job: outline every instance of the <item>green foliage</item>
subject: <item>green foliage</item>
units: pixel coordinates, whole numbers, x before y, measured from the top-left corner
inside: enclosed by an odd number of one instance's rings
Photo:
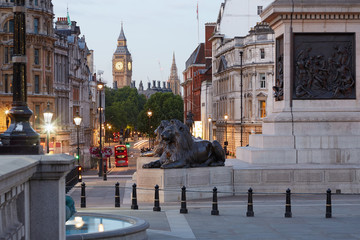
[[[153,136],[153,132],[158,125],[160,124],[161,120],[165,120],[176,119],[183,121],[183,117],[184,113],[183,108],[183,102],[182,98],[178,95],[174,95],[173,93],[155,93],[149,98],[143,109],[140,113],[138,118],[139,126],[139,130],[143,132],[149,133],[150,132]],[[152,111],[152,115],[149,120],[147,113],[149,109]]]
[[[181,97],[172,93],[159,93],[153,94],[147,101],[144,95],[139,95],[136,89],[128,87],[126,87],[119,89],[112,89],[105,87],[105,113],[106,123],[112,124],[111,132],[116,131],[120,131],[120,129],[131,128],[131,130],[137,129],[139,131],[146,133],[153,132],[162,120],[178,119],[178,120],[183,121],[183,101]],[[150,108],[152,112],[152,117],[149,119],[147,112]]]
[[[112,125],[112,131],[120,131],[120,129],[124,129],[128,126],[133,129],[137,127],[138,123],[137,121],[140,111],[142,111],[146,102],[146,99],[144,95],[139,95],[136,89],[128,87],[126,87],[119,89],[112,89],[105,87],[105,114],[106,122]]]

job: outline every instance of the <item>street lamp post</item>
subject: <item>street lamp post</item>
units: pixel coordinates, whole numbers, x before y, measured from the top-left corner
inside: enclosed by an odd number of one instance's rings
[[[9,110],[5,110],[6,120],[6,126],[7,130],[9,126],[9,120],[8,113],[9,115]]]
[[[241,78],[240,82],[241,100],[241,110],[240,108],[241,112],[240,127],[241,136],[240,140],[241,144],[241,148],[243,145],[243,65],[242,67],[243,61],[243,51],[240,51],[240,78]]]
[[[209,141],[211,141],[211,123],[212,119],[209,115],[208,121],[209,135]]]
[[[40,135],[31,127],[29,119],[32,115],[32,111],[27,106],[27,78],[26,71],[27,67],[26,44],[26,26],[27,28],[26,19],[26,5],[24,0],[11,1],[14,2],[13,13],[14,24],[13,43],[13,55],[12,59],[13,77],[12,91],[13,95],[12,107],[9,112],[9,115],[11,119],[11,123],[7,130],[2,134],[0,136],[2,144],[0,147],[0,154],[21,154],[25,155],[30,154],[41,154]]]
[[[49,153],[49,144],[50,132],[52,128],[51,123],[51,121],[53,114],[50,110],[50,104],[48,101],[47,106],[46,112],[45,110],[43,114],[44,115],[45,127],[47,134],[47,140],[46,145],[47,149],[47,153]]]
[[[228,115],[226,114],[224,115],[225,123],[225,135],[226,141],[225,139],[224,145],[225,155],[227,155],[227,148],[228,144],[227,137],[227,125]]]
[[[151,142],[150,137],[150,130],[151,132],[150,127],[150,119],[152,115],[152,111],[149,109],[147,112],[148,118],[149,122],[148,120],[149,126],[149,150],[151,148],[150,143],[151,145],[150,140]]]
[[[111,128],[111,124],[110,126],[109,124],[107,125],[109,130],[108,137],[109,147],[110,149],[110,136],[109,136]],[[111,168],[111,158],[109,155],[109,160],[108,167]]]
[[[101,94],[104,87],[104,83],[101,82],[101,77],[97,85],[97,87],[99,94],[99,135],[100,139],[99,142],[100,156],[99,171],[98,175],[101,176],[103,175],[103,179],[104,181],[107,180],[106,172],[106,168],[104,165],[104,175],[103,172],[103,166],[102,147],[102,94]]]
[[[80,126],[82,119],[80,116],[78,110],[75,117],[74,116],[74,121],[77,128],[77,159],[78,165],[80,165],[79,160],[80,162],[80,154],[79,139],[79,132]]]

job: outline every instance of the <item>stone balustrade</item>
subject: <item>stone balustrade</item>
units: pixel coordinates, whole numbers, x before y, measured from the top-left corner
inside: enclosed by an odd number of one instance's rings
[[[72,156],[61,154],[63,155],[33,155],[29,156],[17,155],[8,156],[4,155],[0,156],[0,239],[35,239],[39,240],[44,239],[65,239],[65,176],[74,166],[75,160]]]

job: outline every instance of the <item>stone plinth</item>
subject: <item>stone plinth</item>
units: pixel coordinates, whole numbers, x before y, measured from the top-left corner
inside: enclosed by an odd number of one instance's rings
[[[359,103],[360,95],[360,67],[359,63],[360,49],[358,42],[360,34],[360,19],[358,15],[360,7],[360,2],[356,1],[346,2],[328,1],[325,7],[320,1],[304,0],[276,0],[264,10],[261,16],[263,21],[269,23],[273,30],[276,43],[275,56],[275,98],[271,93],[267,101],[271,102],[267,111],[267,116],[263,121],[263,134],[250,136],[249,147],[237,148],[236,157],[245,162],[253,164],[267,164],[272,166],[282,164],[322,164],[326,170],[330,164],[360,164],[360,107]]]
[[[234,188],[236,193],[246,193],[249,188],[251,187],[255,193],[285,193],[286,189],[290,188],[293,193],[324,193],[324,195],[329,187],[333,193],[337,192],[346,193],[360,193],[360,165],[345,165],[323,164],[300,164],[278,165],[268,166],[270,165],[258,165],[250,164],[234,159],[232,164],[234,171]]]
[[[233,187],[233,180],[232,167],[212,167],[192,168],[170,169],[142,169],[142,164],[159,159],[157,158],[152,158],[148,157],[146,158],[138,158],[137,163],[136,183],[138,188],[137,193],[137,197],[138,201],[150,202],[154,202],[154,186],[159,185],[160,190],[159,194],[160,202],[166,202],[181,201],[181,187],[186,185],[187,191],[187,200],[195,199],[212,198],[212,190],[215,186],[218,190],[218,196],[228,196],[232,195]]]

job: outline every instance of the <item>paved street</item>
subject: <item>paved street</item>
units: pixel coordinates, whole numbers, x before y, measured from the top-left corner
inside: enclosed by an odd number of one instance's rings
[[[135,170],[136,159],[132,158],[129,168],[112,168],[106,182],[97,176],[96,171],[90,171],[84,174],[83,180],[86,184],[86,208],[80,208],[80,183],[68,193],[75,199],[77,211],[97,212],[138,217],[146,220],[150,223],[150,227],[147,231],[149,239],[159,240],[182,239],[262,239],[343,239],[360,239],[360,195],[332,195],[332,202],[333,218],[325,219],[326,199],[325,194],[318,195],[310,194],[292,194],[292,218],[284,218],[285,208],[285,194],[261,195],[254,193],[254,217],[246,217],[247,205],[247,195],[228,197],[218,197],[219,216],[210,215],[212,208],[212,199],[193,201],[187,201],[188,214],[179,214],[180,202],[160,203],[162,212],[153,212],[153,203],[144,203],[138,202],[139,210],[130,210],[131,198],[132,174]],[[114,208],[115,182],[120,182],[120,188],[121,208]],[[136,157],[138,150],[133,148],[132,152]]]

